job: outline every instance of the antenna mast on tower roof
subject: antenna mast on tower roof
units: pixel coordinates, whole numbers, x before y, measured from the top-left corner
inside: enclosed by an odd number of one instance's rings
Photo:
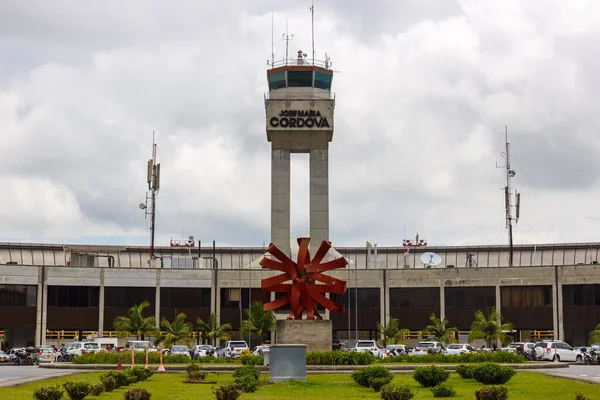
[[[314,38],[314,0],[312,1],[312,5],[310,9],[311,11],[311,20],[312,38],[312,63],[314,66],[315,62],[315,57]]]
[[[286,48],[285,63],[287,66],[288,62],[288,55],[289,41],[294,39],[293,38],[294,34],[289,35],[288,32],[288,21],[286,17],[286,33],[282,35],[282,40],[285,40],[286,42]]]

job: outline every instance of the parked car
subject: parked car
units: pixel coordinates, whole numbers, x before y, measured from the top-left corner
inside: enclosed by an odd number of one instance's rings
[[[458,343],[454,344],[449,344],[447,348],[446,354],[451,355],[458,355],[462,354],[471,353],[475,351],[473,348],[470,344],[465,344]]]
[[[131,351],[131,347],[133,346],[134,348],[134,352],[144,352],[146,351],[146,347],[148,348],[148,352],[157,352],[158,350],[148,341],[129,341],[125,343],[124,351]]]
[[[32,353],[33,360],[35,364],[37,364],[47,362],[51,362],[54,356],[54,348],[50,347],[37,347]]]
[[[384,357],[387,357],[399,355],[410,355],[413,349],[413,348],[405,345],[399,344],[391,344],[393,345],[389,345],[384,349],[383,354]]]
[[[239,358],[243,350],[249,350],[248,346],[246,341],[240,340],[233,340],[231,341],[227,341],[224,346],[216,350],[216,357],[227,358]]]
[[[425,341],[418,343],[414,350],[414,355],[420,356],[430,354],[446,354],[446,349],[441,342],[431,341]]]
[[[562,341],[543,341],[535,344],[536,355],[539,359],[551,361],[556,357],[558,361],[573,361],[571,362],[581,361],[583,357],[580,351],[576,351],[568,344]]]
[[[80,356],[84,354],[92,353],[100,351],[100,347],[98,343],[90,342],[74,342],[67,345],[66,349],[66,353],[75,356]]]
[[[359,340],[353,349],[353,351],[360,352],[369,352],[375,356],[379,358],[383,358],[384,350],[380,348],[375,340]]]
[[[501,351],[516,352],[519,347],[523,347],[525,349],[531,349],[535,348],[535,343],[533,342],[515,342],[508,345],[510,346],[503,347],[499,349]]]
[[[0,350],[0,363],[3,363],[8,362],[9,356],[9,355],[4,352],[5,351]]]
[[[213,356],[214,352],[214,349],[209,345],[195,345],[190,349],[190,353],[191,357],[195,360],[201,357],[212,356]]]
[[[264,355],[262,354],[267,353],[270,351],[269,346],[263,345],[259,345],[254,348],[252,352],[252,355]]]
[[[191,358],[190,353],[190,349],[185,345],[172,345],[170,349],[169,354],[172,355],[186,355],[186,356]]]

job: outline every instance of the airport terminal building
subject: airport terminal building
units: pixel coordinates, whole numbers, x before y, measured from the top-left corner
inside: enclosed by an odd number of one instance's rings
[[[376,338],[376,323],[386,323],[391,316],[399,319],[401,328],[409,328],[416,335],[428,324],[431,313],[448,317],[452,326],[468,332],[475,311],[479,309],[486,313],[494,306],[500,310],[506,321],[514,323],[516,339],[551,337],[576,345],[585,344],[587,336],[600,320],[600,243],[515,245],[513,267],[508,267],[508,246],[452,247],[429,247],[409,250],[401,247],[379,247],[376,253],[366,247],[336,248],[349,262],[348,268],[328,273],[348,282],[348,291],[342,295],[332,295],[332,299],[346,307],[346,314],[322,314],[333,321],[334,334],[341,339]],[[259,262],[266,252],[265,248],[242,248],[198,247],[186,248],[156,247],[155,254],[161,262],[156,268],[149,267],[149,248],[143,247],[0,243],[0,333],[5,347],[45,343],[60,336],[60,332],[77,331],[79,337],[112,335],[114,317],[126,314],[128,308],[145,300],[150,302],[149,315],[171,319],[175,310],[186,313],[189,321],[208,317],[211,312],[217,312],[221,324],[231,323],[235,338],[251,300],[269,301],[270,294],[261,293],[261,279],[273,275],[272,271],[261,269]],[[419,256],[425,251],[437,253],[443,261],[434,267],[423,264]],[[277,317],[285,318],[287,314],[284,309]]]

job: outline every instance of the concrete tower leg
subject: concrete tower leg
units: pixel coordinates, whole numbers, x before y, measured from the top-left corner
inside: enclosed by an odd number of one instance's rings
[[[282,149],[272,149],[271,176],[271,201],[272,205],[271,210],[271,242],[287,255],[290,256],[290,237],[291,233],[290,226],[290,151]]]
[[[323,240],[329,240],[329,210],[328,187],[328,148],[315,150],[310,150],[310,238],[311,236],[310,249],[311,255],[314,255]]]

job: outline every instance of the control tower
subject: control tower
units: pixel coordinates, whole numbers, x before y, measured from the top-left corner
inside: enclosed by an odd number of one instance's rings
[[[335,100],[331,90],[333,72],[328,58],[324,61],[307,60],[302,51],[298,51],[297,58],[272,62],[271,68],[267,70],[269,90],[265,97],[267,139],[271,144],[271,241],[286,254],[290,256],[290,153],[309,153],[310,177],[310,251],[313,256],[323,240],[329,240],[328,147],[333,137]]]

